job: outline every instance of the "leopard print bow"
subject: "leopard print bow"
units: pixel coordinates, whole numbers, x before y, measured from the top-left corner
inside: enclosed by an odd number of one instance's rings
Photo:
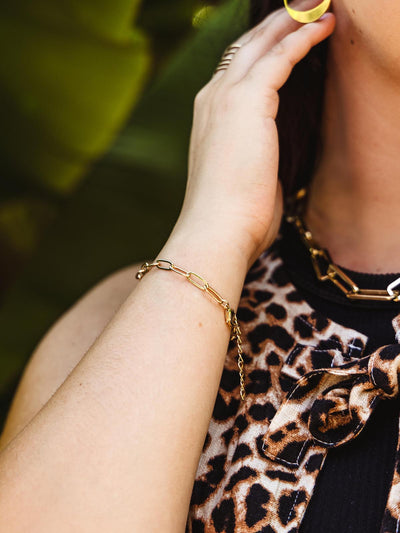
[[[266,456],[288,466],[299,466],[302,458],[311,444],[326,448],[338,446],[354,438],[363,428],[376,405],[380,399],[395,398],[399,395],[400,345],[394,344],[381,347],[370,355],[351,362],[335,367],[312,370],[299,379],[276,413],[263,440],[263,449]]]

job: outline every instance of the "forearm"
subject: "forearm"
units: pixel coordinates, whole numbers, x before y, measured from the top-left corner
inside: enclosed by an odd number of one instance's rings
[[[61,532],[67,531],[102,532],[160,531],[175,533],[183,530],[195,472],[212,412],[229,340],[229,329],[225,323],[223,309],[177,274],[153,269],[141,281],[94,344],[58,390],[26,427],[0,454],[0,531]],[[182,237],[169,240],[157,257],[173,260],[177,265],[202,275],[236,310],[248,265],[244,256],[210,240],[194,238],[188,243]]]

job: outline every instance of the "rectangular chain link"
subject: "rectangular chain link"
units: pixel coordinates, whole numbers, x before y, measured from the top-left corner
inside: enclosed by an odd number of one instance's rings
[[[166,271],[170,270],[175,272],[180,275],[184,276],[191,284],[203,291],[208,293],[213,300],[224,308],[225,316],[225,321],[230,328],[231,332],[230,340],[236,339],[238,350],[238,363],[240,383],[240,395],[242,400],[246,398],[245,386],[244,365],[242,345],[241,332],[236,313],[230,306],[228,302],[214,289],[213,289],[203,277],[191,271],[187,271],[180,267],[176,266],[173,262],[163,259],[158,259],[151,263],[144,262],[135,274],[136,279],[140,280],[153,266]]]

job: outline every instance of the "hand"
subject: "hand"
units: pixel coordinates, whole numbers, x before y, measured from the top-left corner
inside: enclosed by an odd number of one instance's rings
[[[301,60],[313,46],[329,36],[335,26],[335,16],[330,12],[318,21],[304,25],[293,20],[284,7],[267,16],[262,22],[235,41],[243,46],[235,53],[228,70],[217,72],[196,96],[189,154],[188,178],[183,205],[174,232],[183,229],[191,234],[205,233],[218,243],[227,243],[234,249],[246,254],[249,267],[264,249],[272,243],[278,231],[282,213],[282,190],[277,178],[279,157],[278,134],[275,121],[279,103],[278,91],[288,78],[295,64]],[[297,0],[290,4],[299,9],[307,9],[307,2]]]

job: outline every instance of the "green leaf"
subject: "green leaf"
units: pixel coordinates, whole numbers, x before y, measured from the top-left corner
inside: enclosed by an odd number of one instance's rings
[[[25,179],[36,181],[60,192],[70,192],[79,182],[89,163],[105,151],[127,117],[143,86],[150,64],[149,42],[141,31],[131,24],[139,6],[139,0],[98,0],[77,0],[24,2],[16,0],[2,7],[0,18],[0,48],[3,52],[0,64],[0,118],[2,125],[0,132],[1,157],[8,170],[14,175],[23,175]]]

